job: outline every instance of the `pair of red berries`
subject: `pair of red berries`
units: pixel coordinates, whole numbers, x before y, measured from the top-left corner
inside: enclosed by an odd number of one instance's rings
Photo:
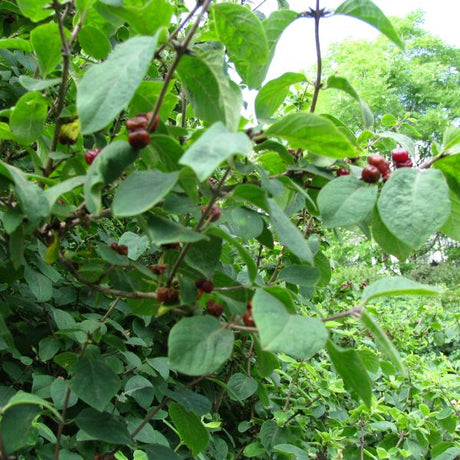
[[[208,293],[212,292],[214,288],[213,282],[209,280],[205,279],[198,279],[195,283],[195,287],[199,290],[203,292]]]
[[[397,169],[405,167],[412,167],[413,165],[412,159],[410,157],[408,151],[403,148],[397,148],[392,151],[392,158],[394,167]]]
[[[362,180],[368,183],[374,183],[378,182],[381,176],[384,182],[390,178],[391,174],[390,165],[381,154],[377,153],[368,156],[368,165],[364,167],[361,176]]]
[[[157,300],[160,302],[166,304],[171,304],[176,303],[179,299],[179,291],[175,289],[167,287],[158,287],[157,292],[156,290]]]
[[[129,132],[129,137],[128,141],[131,146],[136,149],[141,149],[147,146],[150,142],[150,134],[147,130],[150,118],[153,114],[149,112],[144,114],[140,114],[135,117],[129,118],[126,122],[126,126]],[[156,115],[153,124],[151,128],[151,132],[155,131],[158,125],[160,120],[159,115]]]
[[[222,315],[224,310],[224,306],[211,299],[209,299],[206,303],[206,313],[210,315],[214,316],[218,318]]]
[[[122,255],[127,256],[128,254],[128,250],[129,250],[128,246],[124,245],[119,245],[118,243],[114,242],[110,244],[110,246],[112,250],[113,250],[119,254]]]

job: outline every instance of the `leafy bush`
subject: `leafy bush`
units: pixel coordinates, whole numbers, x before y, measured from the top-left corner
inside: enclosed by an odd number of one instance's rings
[[[460,129],[448,128],[427,161],[414,169],[415,143],[397,130],[379,132],[370,109],[344,77],[329,77],[327,87],[346,92],[360,105],[363,123],[357,135],[332,115],[314,113],[323,85],[320,65],[313,85],[303,75],[290,73],[263,84],[278,39],[292,21],[314,19],[316,27],[329,13],[319,7],[300,14],[284,7],[264,18],[239,3],[199,1],[189,12],[182,2],[121,0],[30,1],[0,2],[4,38],[0,40],[1,94],[9,107],[0,111],[0,256],[0,419],[0,457],[72,460],[82,459],[279,458],[382,458],[411,457],[454,458],[457,454],[450,364],[437,347],[453,344],[451,330],[440,327],[426,349],[436,357],[420,360],[413,349],[401,358],[388,335],[403,349],[397,335],[410,339],[409,329],[398,330],[397,313],[372,305],[385,296],[438,296],[440,289],[398,276],[378,279],[366,286],[331,280],[331,264],[327,254],[327,229],[358,228],[381,247],[382,260],[391,254],[403,261],[438,231],[458,241]],[[386,16],[370,1],[346,0],[334,13],[364,19],[402,49],[403,42]],[[300,85],[308,97],[307,111],[286,103],[292,85]],[[249,121],[241,116],[244,90],[256,89],[255,116]],[[433,377],[407,384],[414,369],[417,374],[432,372]],[[347,257],[333,264],[336,271]]]

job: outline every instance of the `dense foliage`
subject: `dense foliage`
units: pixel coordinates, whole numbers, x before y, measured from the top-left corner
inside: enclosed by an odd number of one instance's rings
[[[460,450],[455,433],[457,405],[454,389],[454,360],[449,359],[458,325],[448,311],[454,304],[452,291],[445,293],[407,265],[391,264],[390,254],[404,261],[436,235],[460,241],[460,128],[447,127],[423,163],[415,167],[416,145],[397,122],[390,131],[382,131],[370,108],[345,77],[338,75],[328,77],[327,86],[347,93],[360,106],[364,129],[355,130],[334,115],[315,114],[324,86],[319,47],[317,77],[300,104],[291,104],[290,87],[309,84],[305,75],[289,72],[272,81],[264,82],[279,37],[293,21],[314,21],[318,43],[320,24],[330,14],[318,4],[306,12],[294,12],[284,3],[266,19],[239,3],[200,1],[190,10],[179,0],[6,0],[1,2],[0,92],[7,106],[0,111],[0,458],[52,460],[299,458],[419,458],[454,459]],[[347,236],[355,250],[370,251],[400,273],[378,272],[374,263],[365,279],[349,278],[348,260],[334,242],[344,228],[364,235],[370,242]],[[333,12],[367,21],[403,50],[402,38],[378,7],[369,0],[347,0]],[[257,90],[254,120],[240,116],[247,88]],[[400,295],[416,295],[411,303],[400,304]]]

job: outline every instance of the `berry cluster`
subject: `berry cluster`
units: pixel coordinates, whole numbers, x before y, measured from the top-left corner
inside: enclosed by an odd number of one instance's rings
[[[339,168],[336,172],[336,176],[338,177],[342,176],[349,175],[351,174],[350,170],[346,168]]]
[[[128,254],[128,246],[124,245],[119,245],[118,243],[114,242],[110,244],[110,246],[112,250],[113,250],[119,254],[122,255],[127,256]]]
[[[383,181],[387,181],[391,175],[390,165],[381,154],[377,153],[368,156],[368,165],[364,167],[361,178],[368,183],[374,183],[378,182],[381,176]]]
[[[147,146],[150,142],[150,135],[147,129],[152,112],[148,112],[150,113],[140,114],[135,117],[129,118],[126,122],[126,126],[129,132],[129,142],[132,147],[136,149],[141,149]],[[153,132],[157,128],[159,121],[159,117],[158,114],[155,118],[151,131]]]
[[[175,289],[167,287],[158,287],[157,292],[156,290],[157,300],[160,302],[166,304],[172,304],[177,302],[179,298],[179,291]]]
[[[252,303],[250,300],[247,304],[247,309],[245,313],[243,314],[242,319],[245,325],[249,327],[253,327],[256,325],[255,324],[252,313]]]
[[[210,315],[214,316],[218,318],[221,316],[224,310],[224,306],[211,299],[206,302],[206,313]]]
[[[85,152],[85,160],[88,165],[91,165],[95,159],[100,153],[103,150],[100,148],[94,148],[96,149],[89,150]]]
[[[213,291],[214,287],[212,281],[204,279],[198,279],[195,283],[195,287],[200,291],[202,292],[209,293]]]
[[[397,148],[392,151],[392,157],[394,168],[398,169],[400,168],[407,167],[411,168],[413,165],[412,159],[410,157],[408,151],[403,148]]]

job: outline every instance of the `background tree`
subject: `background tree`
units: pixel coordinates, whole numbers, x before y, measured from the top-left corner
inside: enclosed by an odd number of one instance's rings
[[[454,120],[459,120],[460,110],[458,102],[460,98],[460,50],[446,44],[423,28],[424,19],[422,11],[416,11],[403,18],[394,18],[394,22],[406,46],[404,52],[380,36],[375,41],[357,40],[348,40],[331,46],[325,59],[324,68],[327,76],[336,74],[347,78],[359,94],[368,104],[375,115],[377,124],[382,125],[382,118],[386,113],[398,118],[401,131],[420,141],[419,150],[422,157],[428,155],[429,144],[433,141],[439,141],[445,128]],[[359,106],[350,102],[350,98],[342,93],[332,90],[323,92],[320,102],[319,111],[327,113],[335,113],[346,125],[351,126],[356,130],[362,129],[362,124]],[[393,125],[390,120],[383,120],[383,126]]]

